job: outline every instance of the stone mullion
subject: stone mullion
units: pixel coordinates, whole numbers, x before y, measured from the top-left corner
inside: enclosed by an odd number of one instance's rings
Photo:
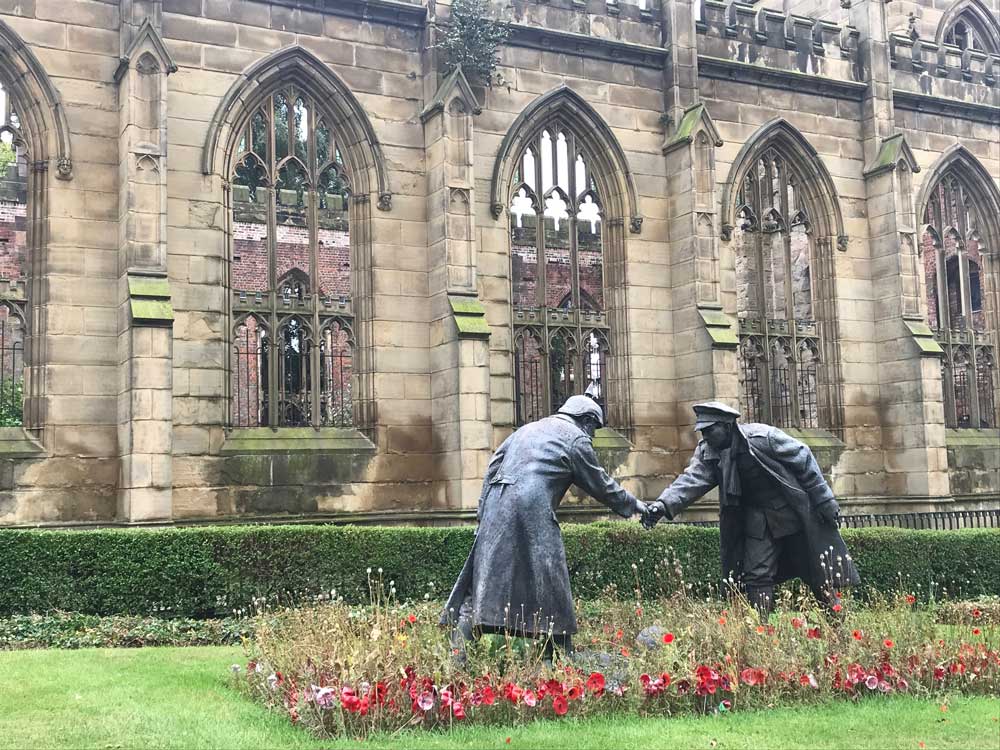
[[[310,423],[316,430],[321,426],[320,415],[322,336],[320,322],[318,236],[319,177],[315,149],[316,118],[315,103],[303,96],[303,100],[306,104],[306,122],[307,134],[305,166],[308,202],[307,206],[309,253],[310,257],[309,286],[311,300],[312,344],[310,350],[309,365],[311,377],[310,388]],[[295,141],[290,140],[292,148]]]
[[[269,324],[271,332],[268,342],[271,352],[268,361],[269,376],[268,389],[269,406],[268,413],[269,426],[274,430],[279,426],[278,415],[281,390],[279,379],[280,361],[283,355],[280,343],[282,333],[279,326],[278,297],[276,274],[276,260],[277,256],[276,183],[274,172],[273,127],[269,136],[271,148],[271,170],[272,178],[267,192],[268,198],[268,276]]]
[[[41,375],[41,364],[47,360],[44,318],[47,269],[47,255],[43,250],[47,242],[47,224],[44,220],[48,212],[46,182],[48,176],[47,161],[31,162],[28,177],[28,202],[30,219],[26,227],[26,241],[30,265],[30,282],[28,292],[28,320],[26,332],[25,372],[30,373],[25,403],[23,425],[37,437],[41,436],[45,420],[44,379]],[[9,95],[5,100],[8,109],[10,105]]]

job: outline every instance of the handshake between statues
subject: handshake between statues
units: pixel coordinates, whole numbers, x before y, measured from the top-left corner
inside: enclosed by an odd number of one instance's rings
[[[635,513],[639,515],[640,522],[645,529],[650,530],[666,515],[665,505],[660,501],[653,501],[648,503],[641,501],[637,501]]]

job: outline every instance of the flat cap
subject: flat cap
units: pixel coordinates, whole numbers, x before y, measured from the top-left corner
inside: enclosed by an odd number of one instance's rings
[[[593,415],[602,427],[604,424],[603,411],[598,403],[593,399],[584,395],[574,395],[567,399],[566,401],[558,411],[558,413],[565,414],[576,417],[587,415]]]
[[[738,411],[720,402],[714,401],[694,405],[693,407],[696,417],[695,430],[701,430],[710,425],[718,422],[731,423],[735,423],[740,415]]]

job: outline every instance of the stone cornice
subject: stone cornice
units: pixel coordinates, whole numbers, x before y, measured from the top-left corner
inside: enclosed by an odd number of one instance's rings
[[[1000,107],[986,104],[975,103],[898,90],[893,90],[893,103],[896,108],[930,114],[936,114],[995,125],[1000,125]]]
[[[417,5],[397,0],[268,0],[271,4],[345,17],[406,27],[423,28],[426,17],[426,8],[422,5]]]
[[[664,48],[599,38],[583,34],[546,29],[509,22],[510,35],[506,43],[510,46],[523,47],[655,69],[663,69],[669,52]]]
[[[698,71],[700,75],[709,78],[726,80],[778,89],[812,93],[823,96],[855,101],[861,101],[867,88],[867,84],[853,81],[844,81],[791,71],[778,70],[736,61],[699,55],[698,60]]]

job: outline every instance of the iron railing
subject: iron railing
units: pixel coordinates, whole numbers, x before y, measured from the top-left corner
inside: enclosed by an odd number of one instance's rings
[[[990,510],[948,511],[901,513],[863,514],[840,516],[839,523],[840,528],[862,528],[887,527],[922,530],[951,530],[973,528],[1000,528],[1000,508]],[[718,520],[708,521],[680,521],[679,524],[706,527],[718,527]]]

